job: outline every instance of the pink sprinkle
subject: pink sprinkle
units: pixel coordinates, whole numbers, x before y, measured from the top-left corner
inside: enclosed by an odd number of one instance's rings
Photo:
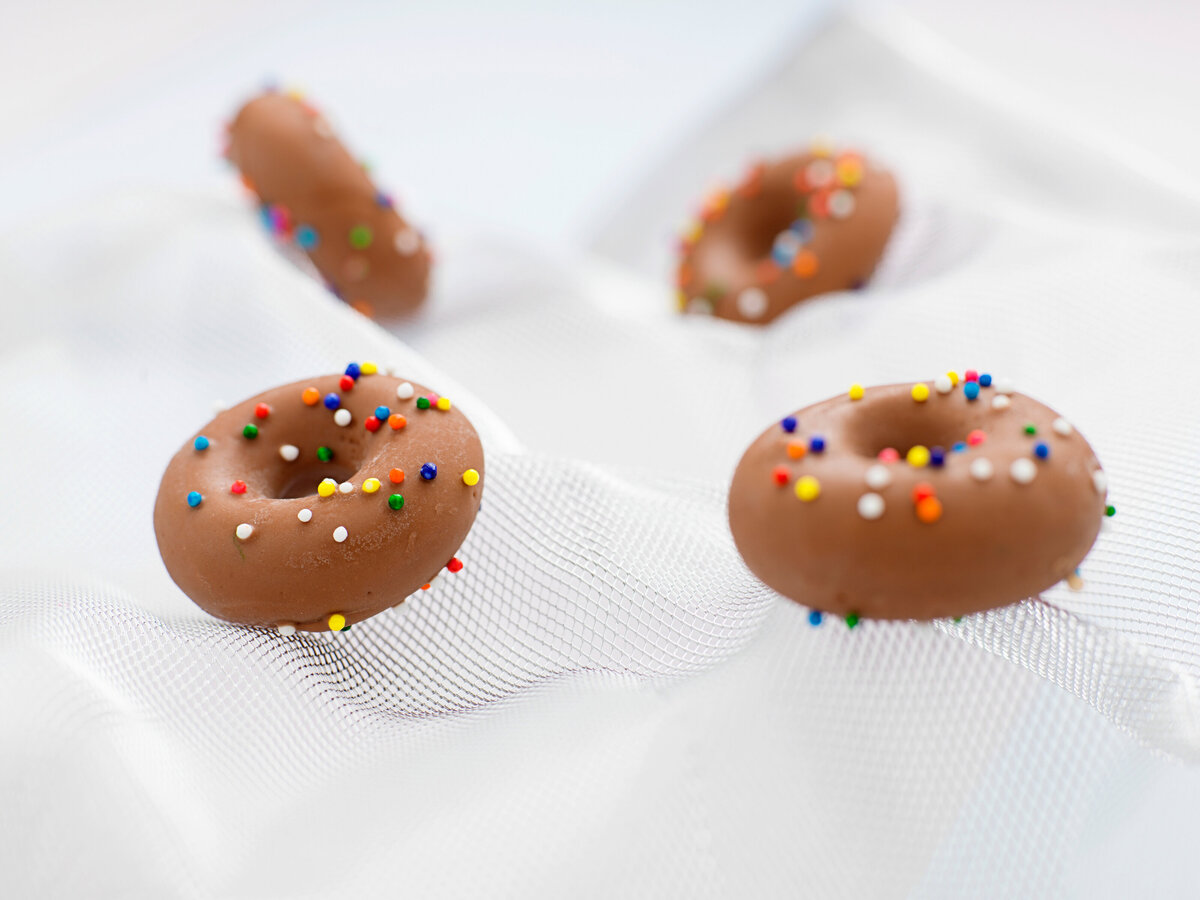
[[[894,448],[888,447],[880,451],[877,458],[882,462],[890,463],[898,461],[900,457],[899,451]]]
[[[290,231],[290,221],[287,209],[279,204],[270,206],[270,217],[273,231],[279,235],[287,235]]]
[[[975,446],[983,443],[986,438],[986,433],[979,429],[975,429],[970,432],[967,437],[967,443],[972,446]]]
[[[977,382],[979,377],[977,371],[968,369],[964,375],[964,382]]]

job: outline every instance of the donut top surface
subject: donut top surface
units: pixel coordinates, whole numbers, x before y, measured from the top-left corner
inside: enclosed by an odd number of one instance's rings
[[[336,137],[323,115],[298,93],[266,93],[244,104],[228,128],[226,156],[241,171],[243,183],[259,199],[263,226],[279,240],[290,242],[307,254],[334,293],[365,314],[389,317],[410,313],[426,298],[432,259],[423,236],[398,213],[392,196],[375,186],[362,163],[356,160]]]
[[[864,617],[926,619],[964,614],[1015,602],[1077,575],[1075,570],[1094,542],[1106,512],[1107,479],[1088,443],[1062,416],[1003,382],[972,371],[961,378],[953,372],[928,382],[851,389],[849,393],[803,409],[767,429],[744,454],[730,486],[729,521],[735,542],[750,570],[779,593],[819,610]]]
[[[310,630],[338,630],[396,604],[432,581],[442,568],[461,569],[455,556],[479,509],[484,473],[483,449],[471,423],[445,398],[418,384],[377,372],[371,363],[351,364],[344,375],[326,375],[275,388],[222,412],[187,441],[166,467],[155,506],[154,523],[161,555],[173,579],[200,607],[221,618],[238,623]]]
[[[860,287],[874,271],[897,219],[899,209],[896,182],[889,173],[873,168],[866,158],[857,152],[838,152],[819,142],[807,151],[779,161],[754,165],[739,186],[712,192],[683,236],[676,280],[679,310],[757,324],[768,322],[802,300],[823,293]]]

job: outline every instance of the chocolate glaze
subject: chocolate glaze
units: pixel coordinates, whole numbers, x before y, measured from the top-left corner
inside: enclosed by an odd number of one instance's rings
[[[858,287],[870,277],[880,259],[899,214],[897,186],[892,174],[876,169],[856,154],[835,154],[822,148],[754,167],[743,183],[731,191],[717,192],[706,201],[694,231],[686,237],[677,277],[679,307],[682,311],[706,313],[741,322],[767,323],[798,303],[816,295]],[[814,273],[794,262],[782,263],[771,253],[777,237],[797,221],[807,221],[804,264],[815,262]],[[834,168],[833,183],[816,186],[805,177],[811,163],[820,158]],[[843,160],[857,160],[858,179],[847,177],[839,184],[838,167]],[[849,196],[852,209],[848,214],[830,199],[837,190]]]
[[[301,225],[313,229],[316,245],[305,249],[315,266],[340,297],[367,314],[392,317],[409,313],[419,306],[427,294],[431,257],[422,236],[384,200],[362,167],[333,134],[324,118],[312,106],[295,96],[269,92],[243,105],[229,128],[228,158],[239,168],[247,185],[271,211],[280,210],[284,223],[283,234],[294,239]],[[365,248],[351,244],[351,230],[365,225],[372,238]]]
[[[417,409],[417,399],[432,392],[414,383],[415,395],[403,401],[396,396],[401,378],[363,374],[349,391],[339,390],[339,375],[322,376],[271,389],[220,414],[197,433],[210,441],[208,449],[196,450],[194,434],[173,458],[161,481],[154,513],[155,532],[165,565],[178,586],[208,613],[233,622],[264,626],[290,625],[309,631],[329,630],[329,617],[338,612],[350,625],[397,604],[433,579],[455,555],[471,526],[480,503],[484,468],[482,447],[473,426],[459,410]],[[353,421],[341,428],[323,402],[306,406],[301,394],[308,387],[340,396]],[[385,422],[375,433],[365,429],[367,418],[381,405],[407,418],[407,425],[396,431]],[[324,476],[353,483],[354,491],[320,498],[316,488]],[[426,481],[419,472],[425,462],[437,465],[437,477]],[[288,444],[300,451],[295,461],[285,461],[279,449]],[[374,494],[362,490],[365,479],[377,477],[382,485]],[[394,492],[404,496],[403,508],[394,511],[387,501]],[[480,473],[476,485],[465,484],[462,475],[469,468]],[[239,540],[235,530],[244,523],[254,527],[250,537]],[[395,485],[388,475],[394,467],[404,470],[404,481]],[[198,507],[190,507],[186,497],[195,490],[204,496]],[[334,451],[329,463],[317,459],[319,445]],[[258,436],[250,440],[242,434],[246,424],[257,425]],[[271,408],[266,419],[256,418],[255,409],[262,402]],[[340,525],[349,535],[341,544],[332,536]],[[245,493],[230,491],[234,481],[245,482]],[[303,508],[313,512],[308,523],[297,518]]]
[[[1070,576],[1095,542],[1105,510],[1104,477],[1091,447],[1076,430],[1063,435],[1053,427],[1058,414],[1034,399],[1013,393],[1008,408],[994,408],[995,388],[982,388],[978,400],[969,401],[961,385],[941,395],[930,381],[928,401],[915,402],[909,384],[868,388],[860,401],[839,396],[796,412],[797,430],[789,435],[779,423],[771,426],[747,450],[734,474],[729,497],[729,520],[734,540],[748,567],[765,583],[785,596],[821,611],[889,619],[926,619],[960,615],[1020,601]],[[932,487],[943,508],[940,519],[928,524],[917,517],[912,491],[922,481]],[[944,467],[913,467],[904,460],[906,452],[915,444],[945,447]],[[824,436],[826,450],[790,459],[787,444],[796,440],[806,446],[814,435]],[[795,484],[805,474],[817,478],[821,493],[809,503],[798,499]],[[879,518],[867,519],[859,510],[860,497],[877,493],[885,507]],[[868,468],[884,465],[892,483],[878,489],[867,484]],[[950,448],[977,428],[987,434],[983,442],[956,453]],[[991,462],[995,474],[983,481],[971,474],[972,463],[982,457]],[[1010,471],[1015,460],[1019,467],[1036,466],[1032,482],[1019,484]],[[876,457],[887,446],[899,450],[901,460],[883,465]],[[1036,443],[1045,442],[1050,455],[1042,461],[1033,454]],[[1024,432],[1027,423],[1037,427],[1034,436]]]

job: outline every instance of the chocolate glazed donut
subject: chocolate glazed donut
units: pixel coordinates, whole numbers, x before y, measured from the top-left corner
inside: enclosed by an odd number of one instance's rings
[[[455,556],[479,509],[484,467],[481,443],[469,421],[445,399],[418,385],[374,372],[373,364],[351,364],[344,376],[328,375],[275,388],[222,412],[181,448],[167,467],[158,494],[153,518],[159,549],[170,575],[184,592],[209,613],[232,622],[292,630],[339,630],[399,603],[432,580],[444,566],[453,572],[463,568]]]
[[[718,191],[706,200],[695,223],[685,232],[677,275],[677,299],[680,310],[744,322],[767,323],[807,297],[859,287],[872,274],[881,257],[898,216],[897,186],[891,174],[874,168],[858,153],[836,153],[821,144],[810,150],[770,164],[757,164],[737,188]]]
[[[844,615],[896,619],[927,619],[961,615],[1019,601],[1074,575],[1076,568],[1093,545],[1106,512],[1107,479],[1087,441],[1053,410],[982,373],[968,372],[961,383],[953,372],[927,383],[860,388],[802,410],[771,427],[748,448],[734,475],[729,494],[729,522],[736,545],[751,572],[780,593],[815,609]]]
[[[413,312],[426,297],[432,258],[421,235],[397,213],[391,198],[377,189],[364,170],[339,141],[318,111],[295,94],[268,93],[244,104],[229,127],[227,157],[241,172],[244,184],[260,198],[265,225],[281,239],[294,241],[308,256],[335,293],[364,314],[394,317]]]

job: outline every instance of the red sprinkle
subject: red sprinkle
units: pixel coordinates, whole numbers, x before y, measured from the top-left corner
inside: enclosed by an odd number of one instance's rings
[[[455,574],[463,568],[463,563],[455,557],[451,559],[446,566],[447,570]]]
[[[364,424],[367,431],[374,432],[378,431],[382,423],[380,419],[373,415],[366,417]]]
[[[894,448],[888,447],[880,451],[878,455],[878,459],[883,462],[889,463],[898,461],[900,457],[899,451]]]
[[[924,499],[935,496],[935,489],[929,482],[919,482],[914,487],[912,491],[912,499],[914,504],[918,504]]]
[[[258,403],[255,408],[255,416],[260,419],[265,419],[270,415],[271,407],[264,403]]]
[[[787,467],[783,465],[775,467],[772,474],[773,479],[777,484],[782,486],[787,484],[790,477],[790,473]]]
[[[972,446],[975,446],[984,442],[986,438],[985,432],[980,429],[975,429],[970,432],[967,437],[967,443]]]
[[[344,391],[348,391],[354,388],[355,382],[351,376],[347,375],[343,375],[339,380],[339,387]]]
[[[247,491],[247,486],[245,482],[241,480],[235,480],[231,486],[231,492],[237,494],[243,494]]]

